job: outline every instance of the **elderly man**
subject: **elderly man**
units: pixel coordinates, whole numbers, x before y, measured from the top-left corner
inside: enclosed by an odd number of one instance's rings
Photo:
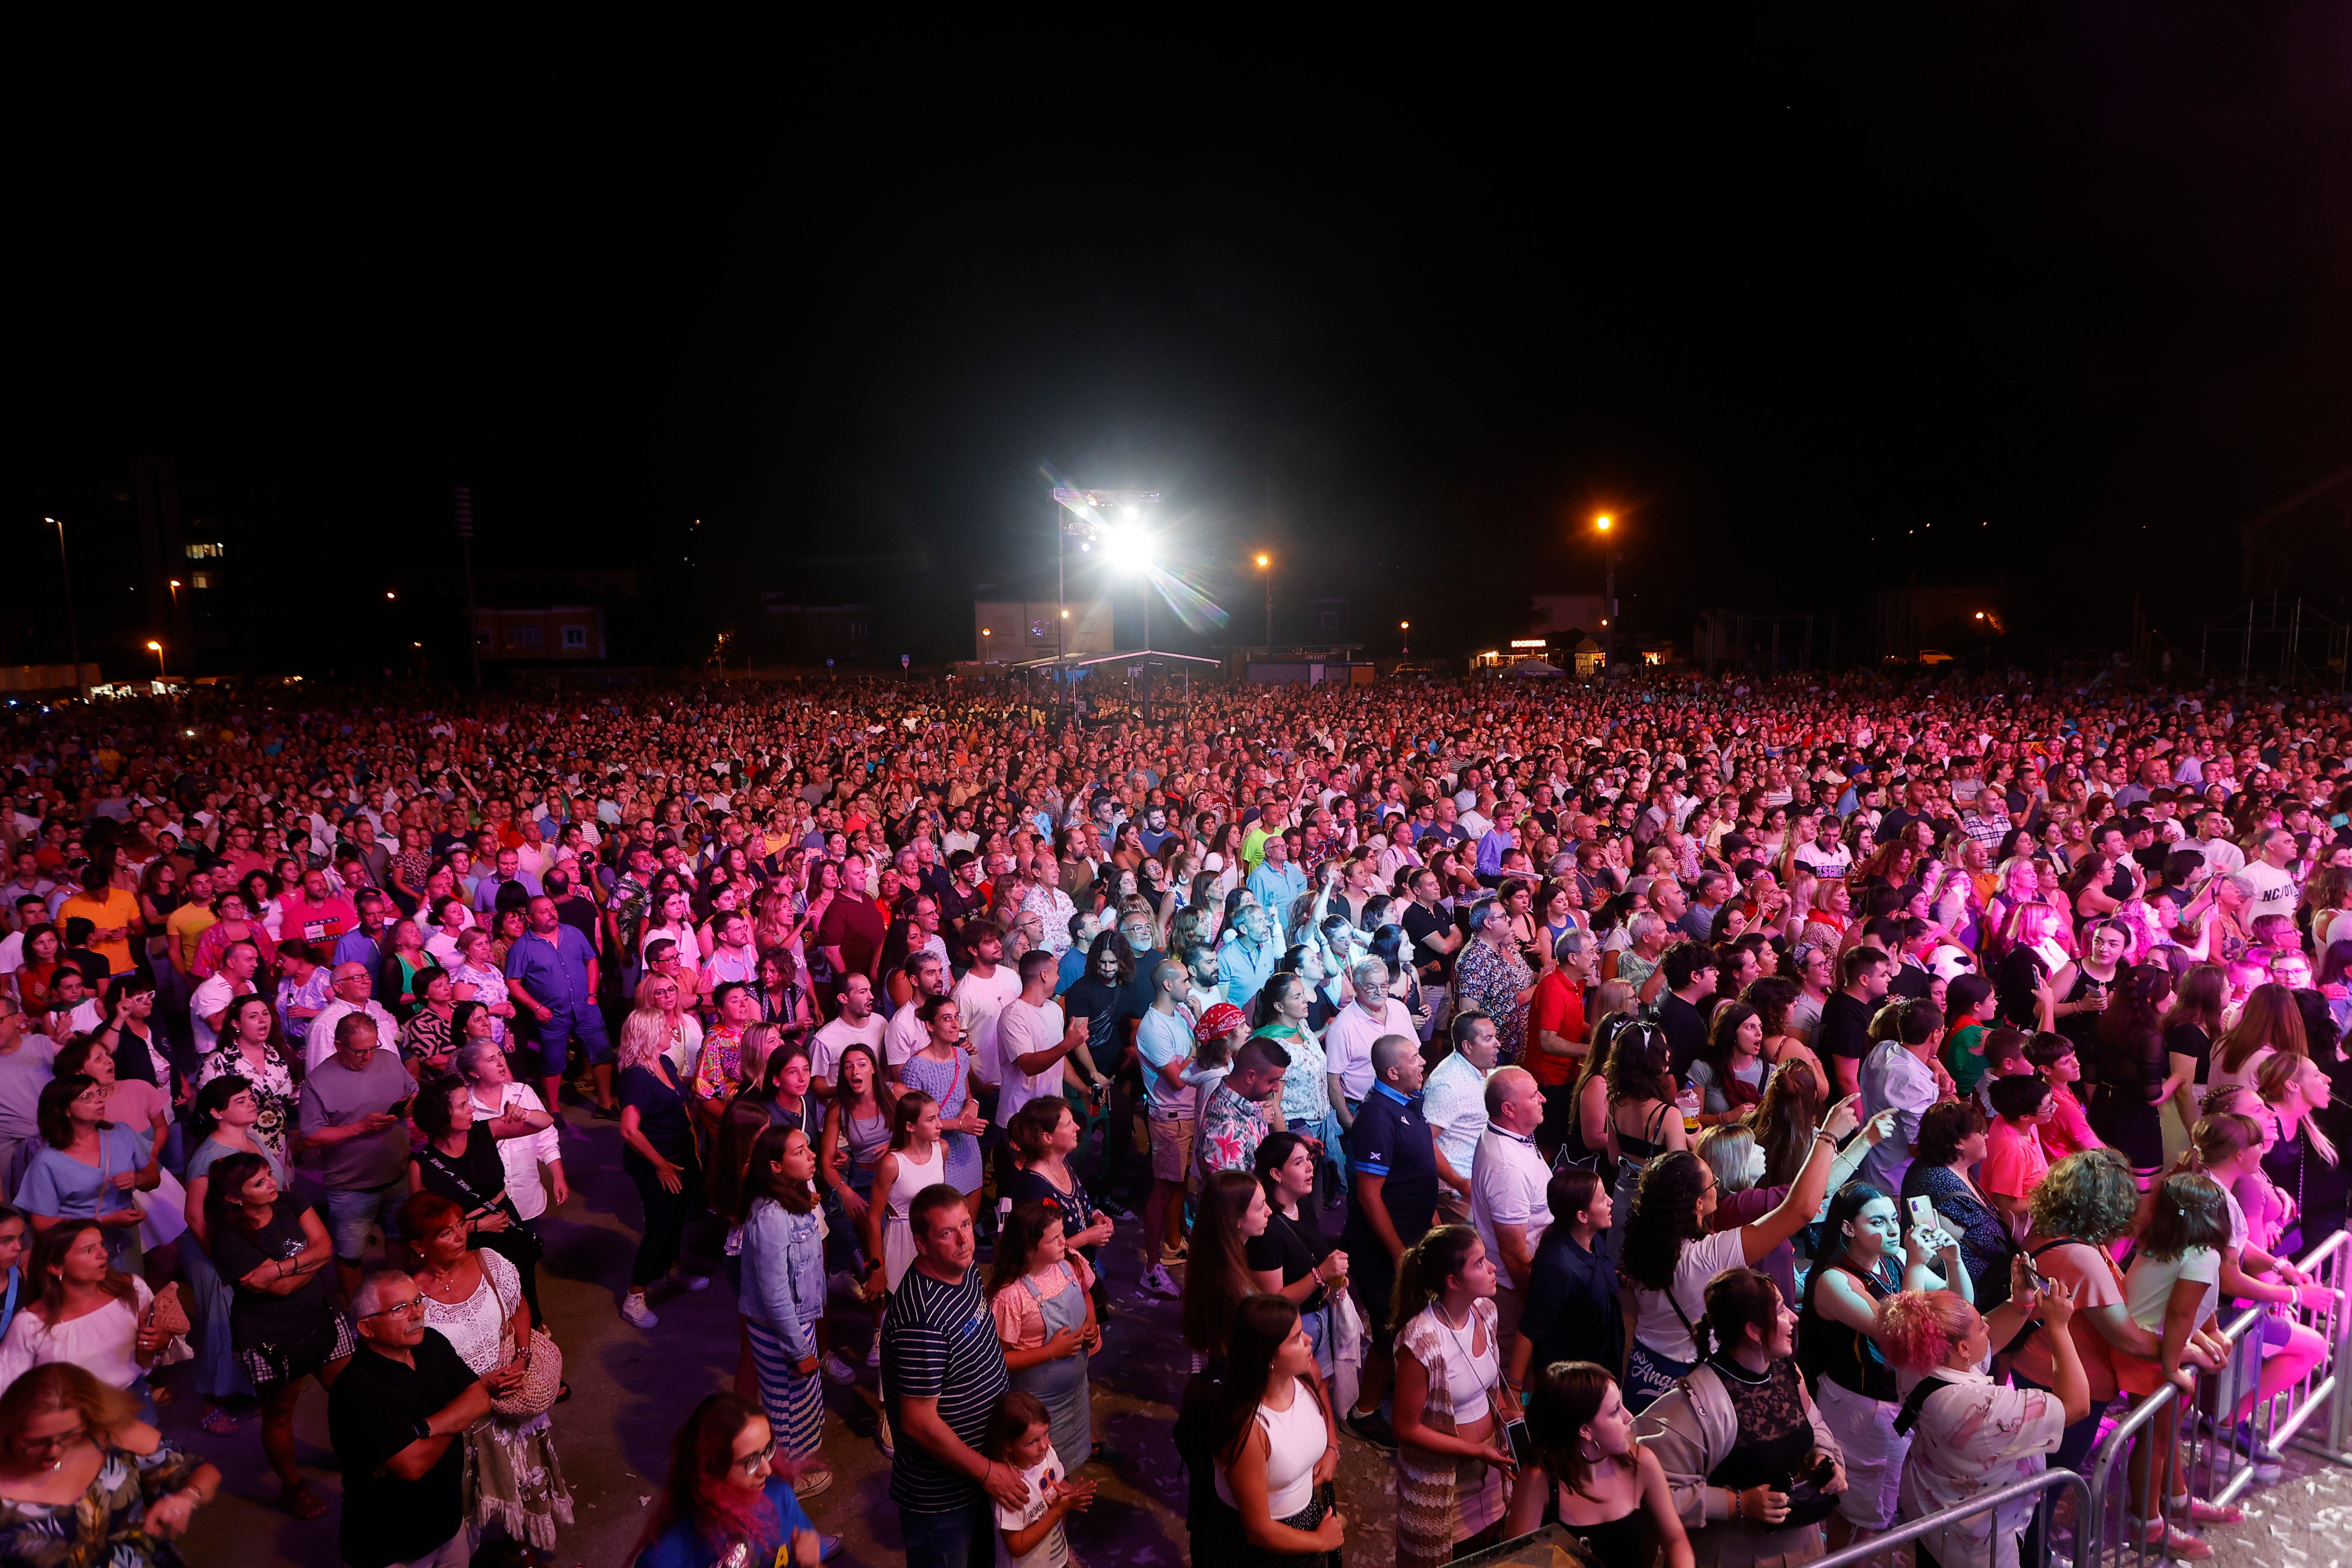
[[[370,1232],[380,1224],[388,1244],[397,1236],[396,1213],[408,1194],[409,1128],[400,1113],[413,1096],[415,1084],[380,1036],[373,1017],[353,1012],[338,1020],[330,1031],[314,1028],[312,1036],[331,1035],[331,1053],[309,1070],[299,1094],[299,1127],[306,1148],[325,1152],[320,1175],[329,1195],[328,1218],[339,1277],[347,1295],[358,1288]]]
[[[1225,1000],[1248,1011],[1282,955],[1268,910],[1253,903],[1243,907],[1218,953],[1218,965]]]
[[[1329,1022],[1325,1036],[1326,1066],[1334,1109],[1343,1129],[1352,1127],[1357,1110],[1371,1092],[1378,1075],[1371,1058],[1373,1044],[1387,1035],[1402,1035],[1417,1038],[1417,1032],[1403,1004],[1388,993],[1388,971],[1384,960],[1368,957],[1350,972],[1354,998]]]
[[[389,1011],[372,998],[373,966],[356,962],[337,963],[331,972],[332,998],[311,1021],[305,1037],[306,1065],[312,1071],[335,1050],[335,1030],[343,1017],[357,1015],[373,1019],[382,1041],[389,1047],[398,1039],[399,1026]]]
[[[527,904],[528,931],[509,950],[504,971],[521,1027],[515,1055],[519,1069],[538,1068],[549,1110],[556,1110],[570,1045],[576,1038],[593,1070],[596,1115],[603,1120],[618,1121],[619,1110],[614,1097],[614,1053],[597,1002],[598,964],[593,943],[576,928],[563,923],[554,901],[541,893]]]
[[[885,1308],[880,1335],[881,1384],[885,1420],[897,1433],[888,1495],[897,1506],[908,1568],[956,1568],[993,1562],[996,1510],[1020,1508],[1027,1492],[1016,1468],[986,1458],[980,1449],[993,1411],[1009,1386],[1009,1376],[977,1269],[972,1221],[962,1193],[942,1183],[921,1190],[911,1201],[908,1220],[917,1254]]]
[[[1474,1157],[1470,1219],[1497,1269],[1498,1348],[1507,1366],[1524,1308],[1537,1247],[1552,1221],[1547,1193],[1550,1171],[1533,1140],[1545,1110],[1540,1084],[1523,1068],[1503,1068],[1493,1074],[1485,1087],[1486,1122]]]
[[[1247,878],[1247,889],[1262,906],[1280,916],[1286,916],[1298,898],[1307,891],[1306,874],[1289,859],[1287,840],[1277,832],[1265,840],[1263,858]]]
[[[350,1568],[465,1568],[469,1550],[463,1509],[465,1432],[489,1416],[491,1392],[438,1331],[425,1327],[423,1299],[414,1279],[396,1269],[378,1273],[356,1288],[351,1303],[360,1343],[329,1393],[330,1436],[344,1479],[339,1548]]]

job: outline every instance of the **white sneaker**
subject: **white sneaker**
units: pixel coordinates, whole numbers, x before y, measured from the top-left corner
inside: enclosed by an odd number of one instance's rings
[[[709,1288],[711,1279],[708,1276],[697,1276],[681,1271],[672,1276],[667,1282],[673,1287],[688,1293],[699,1292]]]
[[[1139,1293],[1147,1292],[1171,1299],[1177,1299],[1182,1296],[1182,1289],[1171,1276],[1164,1266],[1155,1264],[1141,1276],[1139,1284]]]
[[[827,1381],[836,1384],[848,1384],[854,1382],[856,1376],[856,1371],[835,1352],[826,1356],[821,1369],[824,1376]]]
[[[866,1360],[866,1365],[870,1369],[878,1369],[880,1363],[879,1336],[877,1332],[872,1340]]]
[[[643,1293],[632,1292],[625,1296],[619,1312],[624,1320],[643,1330],[650,1330],[657,1326],[659,1319],[646,1305]]]

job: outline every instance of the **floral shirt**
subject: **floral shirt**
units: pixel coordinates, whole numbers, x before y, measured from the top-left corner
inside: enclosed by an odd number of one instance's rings
[[[503,970],[492,967],[478,968],[461,963],[449,972],[454,990],[459,990],[459,1000],[473,1000],[488,1006],[495,1006],[508,1000],[509,995]],[[504,1040],[509,1020],[493,1014],[490,1017],[491,1039],[496,1042]],[[459,989],[467,986],[472,988],[469,996]]]
[[[717,1026],[705,1037],[690,1085],[690,1093],[698,1098],[725,1100],[731,1099],[741,1085],[742,1072],[740,1058],[742,1032],[730,1026]]]
[[[172,1492],[187,1487],[202,1459],[160,1446],[152,1455],[139,1456],[119,1448],[108,1449],[88,1490],[72,1505],[49,1505],[20,1500],[0,1500],[0,1562],[33,1568],[84,1568],[84,1564],[124,1568],[152,1563],[155,1544],[144,1531],[145,1509]]]
[[[2042,1472],[2063,1436],[2066,1421],[2060,1400],[2048,1391],[1996,1385],[1983,1371],[1940,1368],[1934,1374],[1948,1384],[1925,1400],[1899,1485],[1900,1518],[1916,1520]],[[1992,1510],[1969,1514],[1923,1539],[1939,1563],[2018,1568],[2018,1538],[2033,1511],[2035,1500],[2029,1495]]]
[[[1311,1131],[1331,1113],[1326,1075],[1326,1057],[1312,1031],[1273,1026],[1257,1032],[1282,1046],[1290,1058],[1281,1087],[1281,1113],[1286,1126]]]
[[[1198,1137],[1203,1171],[1253,1171],[1257,1149],[1269,1130],[1258,1105],[1235,1095],[1222,1079],[1214,1089],[1201,1117]]]
[[[1496,1023],[1499,1065],[1517,1064],[1524,1053],[1528,1005],[1516,1000],[1517,994],[1534,985],[1533,973],[1515,949],[1498,950],[1483,939],[1474,939],[1464,946],[1456,964],[1454,992],[1455,1010],[1475,1008],[1487,1012]]]
[[[267,1067],[258,1074],[232,1044],[207,1054],[200,1064],[195,1082],[199,1088],[217,1078],[234,1075],[248,1080],[259,1113],[249,1132],[256,1142],[268,1150],[283,1166],[292,1163],[288,1152],[288,1138],[299,1127],[299,1091],[287,1059],[267,1046]]]

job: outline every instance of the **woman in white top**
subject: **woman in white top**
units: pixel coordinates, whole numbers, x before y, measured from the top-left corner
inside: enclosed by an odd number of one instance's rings
[[[145,1406],[142,1417],[152,1425],[157,1417],[146,1378],[172,1337],[143,1324],[153,1294],[143,1279],[110,1268],[103,1230],[93,1219],[68,1219],[39,1234],[26,1271],[26,1300],[0,1344],[0,1388],[37,1365],[71,1362],[111,1387],[127,1389]]]
[[[1900,1484],[1900,1512],[1906,1520],[1917,1520],[2042,1472],[2069,1425],[2090,1413],[2089,1385],[2068,1322],[2074,1306],[2072,1289],[2048,1283],[2034,1294],[2021,1265],[2009,1302],[1984,1315],[1951,1291],[1904,1291],[1879,1304],[1875,1337],[1895,1366],[1929,1387],[1924,1396],[1912,1388],[1918,1417]],[[1969,1514],[1921,1540],[1938,1563],[2018,1568],[2018,1542],[2032,1515],[2036,1500],[2030,1495],[1991,1510]],[[2048,1326],[2054,1369],[2054,1389],[2003,1386],[1987,1373],[1994,1348],[2008,1343],[2032,1316]]]
[[[1502,1378],[1497,1340],[1496,1268],[1473,1228],[1444,1225],[1423,1234],[1398,1265],[1396,1289],[1400,1316],[1419,1305],[1397,1328],[1392,1410],[1399,1471],[1398,1563],[1401,1568],[1437,1568],[1456,1555],[1483,1549],[1500,1527],[1505,1504],[1503,1479],[1515,1467],[1500,1426],[1519,1415],[1516,1395]]]
[[[1838,1144],[1856,1129],[1858,1095],[1832,1106],[1796,1181],[1777,1207],[1738,1228],[1708,1233],[1706,1221],[1717,1204],[1717,1183],[1710,1168],[1695,1154],[1681,1149],[1660,1154],[1644,1169],[1632,1204],[1618,1268],[1633,1287],[1637,1310],[1622,1397],[1637,1414],[1666,1391],[1700,1359],[1692,1327],[1703,1313],[1706,1284],[1724,1269],[1756,1266],[1821,1212]]]
[[[489,1121],[499,1135],[499,1150],[506,1177],[506,1192],[526,1226],[536,1232],[535,1222],[551,1205],[561,1206],[571,1195],[562,1162],[559,1132],[537,1092],[514,1079],[507,1058],[494,1040],[476,1036],[457,1047],[454,1064],[469,1087],[478,1120]],[[530,1135],[509,1135],[514,1126],[531,1128]]]
[[[1318,1387],[1313,1352],[1293,1303],[1279,1296],[1258,1294],[1245,1300],[1232,1324],[1225,1375],[1211,1410],[1215,1507],[1193,1542],[1193,1561],[1285,1562],[1338,1568],[1347,1531],[1330,1489],[1339,1459],[1336,1423]]]
[[[690,992],[698,989],[701,952],[698,934],[692,918],[690,897],[684,891],[674,889],[659,897],[657,907],[661,919],[648,923],[640,940],[640,958],[643,962],[645,949],[657,939],[667,937],[675,943],[678,980]]]
[[[884,1261],[883,1289],[876,1293],[868,1281],[869,1299],[877,1300],[895,1289],[915,1256],[909,1219],[913,1199],[925,1188],[941,1182],[945,1169],[945,1147],[940,1130],[938,1101],[919,1090],[901,1089],[894,1102],[891,1146],[877,1163],[874,1192],[882,1200],[870,1205],[867,1218],[869,1255]]]

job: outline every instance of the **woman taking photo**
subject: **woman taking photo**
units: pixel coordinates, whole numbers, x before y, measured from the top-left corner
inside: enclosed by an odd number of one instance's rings
[[[1663,1549],[1665,1568],[1694,1568],[1695,1557],[1657,1456],[1633,1440],[1634,1418],[1625,1408],[1613,1377],[1601,1365],[1580,1360],[1551,1363],[1538,1373],[1530,1389],[1527,1428],[1538,1461],[1518,1478],[1502,1534],[1509,1540],[1557,1522],[1600,1564],[1650,1564]]]
[[[499,1150],[501,1138],[527,1138],[544,1128],[529,1118],[478,1118],[471,1088],[463,1078],[452,1073],[428,1078],[420,1087],[415,1100],[414,1122],[425,1142],[414,1153],[409,1171],[410,1193],[430,1191],[458,1204],[469,1246],[497,1250],[515,1270],[534,1321],[541,1321],[537,1302],[536,1267],[541,1249],[536,1235],[526,1228],[506,1188],[506,1169]]]
[[[1247,1243],[1265,1234],[1272,1211],[1255,1177],[1248,1172],[1219,1171],[1201,1195],[1184,1284],[1181,1318],[1182,1336],[1192,1353],[1191,1370],[1216,1376],[1228,1353],[1227,1336],[1241,1302],[1257,1290],[1246,1257]]]
[[[1969,1173],[1987,1158],[1989,1142],[1986,1118],[1974,1100],[1942,1101],[1922,1113],[1911,1165],[1906,1170],[1901,1194],[1906,1205],[1912,1198],[1928,1198],[1942,1228],[1958,1239],[1963,1266],[1972,1283],[1971,1300],[1989,1308],[2005,1299],[2010,1259],[2015,1248],[2010,1224]]]
[[[110,1568],[169,1568],[180,1559],[168,1544],[184,1534],[196,1510],[216,1496],[221,1479],[213,1465],[165,1447],[153,1426],[138,1419],[133,1400],[78,1367],[61,1363],[38,1368],[16,1380],[0,1396],[0,1561],[42,1567],[100,1563]]]
[[[1192,1542],[1195,1563],[1230,1562],[1254,1568],[1340,1568],[1346,1529],[1332,1489],[1339,1457],[1337,1425],[1314,1377],[1313,1353],[1292,1303],[1279,1296],[1254,1295],[1241,1303],[1231,1328],[1231,1358],[1210,1406],[1214,1502]]]
[[[1838,1443],[1812,1401],[1793,1356],[1797,1315],[1768,1278],[1750,1268],[1734,1268],[1707,1282],[1702,1304],[1709,1352],[1680,1384],[1641,1414],[1636,1428],[1643,1447],[1656,1454],[1699,1568],[1786,1567],[1822,1556],[1818,1534],[1805,1527],[1828,1515],[1846,1484]],[[1826,1464],[1829,1473],[1818,1497],[1794,1509],[1789,1491],[1791,1477],[1814,1477]]]
[[[229,1399],[250,1396],[255,1391],[236,1360],[231,1330],[233,1289],[213,1264],[206,1208],[212,1167],[234,1153],[250,1153],[263,1158],[274,1181],[284,1185],[284,1166],[254,1134],[259,1110],[250,1088],[242,1078],[215,1078],[197,1092],[191,1128],[198,1144],[186,1167],[185,1216],[191,1243],[179,1251],[200,1325],[196,1344],[198,1389],[204,1406],[201,1424],[207,1432],[224,1436],[236,1429],[237,1420],[225,1407]]]
[[[332,1246],[318,1214],[283,1196],[268,1162],[260,1153],[236,1152],[218,1160],[210,1169],[205,1214],[214,1264],[235,1289],[230,1328],[239,1363],[261,1398],[262,1451],[282,1483],[280,1506],[299,1519],[320,1519],[328,1506],[308,1489],[297,1464],[292,1421],[303,1378],[316,1374],[323,1387],[331,1384],[358,1344],[349,1320],[336,1307],[326,1280]]]
[[[282,1170],[299,1145],[299,1080],[295,1065],[299,1054],[289,1049],[277,1012],[259,994],[236,998],[228,1007],[217,1046],[200,1064],[197,1079],[199,1089],[223,1077],[236,1077],[247,1084],[258,1110],[251,1136],[271,1153]]]
[[[1922,1379],[1908,1397],[1917,1415],[1900,1485],[1901,1516],[1912,1520],[1964,1505],[1982,1494],[2039,1474],[2068,1427],[2091,1413],[2088,1384],[2069,1323],[2076,1306],[2071,1290],[2051,1283],[2033,1292],[2021,1267],[2009,1302],[1984,1315],[1953,1291],[1906,1291],[1886,1300],[1877,1308],[1877,1338],[1896,1367]],[[1986,1563],[1990,1568],[2019,1568],[2018,1542],[2034,1511],[2035,1499],[2028,1496],[1959,1519],[1919,1539],[1938,1563]],[[2043,1323],[2053,1355],[2053,1390],[2001,1386],[1989,1373],[1994,1350],[2008,1343],[2031,1317]]]
[[[1474,1229],[1465,1226],[1438,1226],[1408,1248],[1397,1269],[1392,1428],[1396,1436],[1399,1481],[1398,1562],[1402,1565],[1440,1565],[1493,1543],[1499,1532],[1505,1504],[1503,1479],[1516,1468],[1501,1427],[1520,1414],[1516,1395],[1504,1380],[1497,1340],[1496,1269]]]
[[[160,1152],[145,1152],[136,1131],[104,1120],[108,1090],[87,1074],[72,1074],[52,1079],[40,1092],[37,1115],[44,1145],[35,1153],[14,1198],[31,1217],[35,1232],[44,1231],[65,1218],[94,1218],[105,1228],[110,1259],[126,1273],[142,1272],[139,1230],[145,1218],[133,1194],[158,1189],[162,1181]]]
[[[770,1421],[752,1403],[732,1394],[713,1394],[699,1403],[674,1439],[667,1479],[637,1550],[634,1568],[738,1568],[746,1564],[817,1568],[824,1545],[788,1484],[772,1467],[777,1446]]]
[[[460,1204],[436,1192],[414,1192],[398,1213],[400,1231],[421,1258],[414,1278],[424,1303],[425,1326],[440,1333],[492,1394],[494,1414],[465,1434],[471,1526],[498,1526],[512,1538],[551,1552],[558,1529],[572,1522],[572,1503],[551,1438],[549,1411],[558,1394],[553,1365],[541,1367],[535,1384],[530,1364],[535,1345],[551,1347],[542,1335],[536,1342],[516,1268],[499,1253],[475,1247]],[[520,1400],[537,1407],[528,1413],[499,1411],[494,1402]]]
[[[1799,1362],[1817,1392],[1822,1415],[1840,1442],[1849,1480],[1828,1531],[1832,1551],[1884,1532],[1895,1523],[1898,1489],[1910,1438],[1895,1427],[1902,1403],[1895,1371],[1876,1342],[1878,1304],[1902,1291],[1952,1289],[1965,1300],[1972,1292],[1956,1239],[1939,1229],[1913,1233],[1907,1251],[1897,1244],[1903,1226],[1894,1198],[1865,1181],[1848,1184],[1832,1200],[1822,1225],[1823,1246],[1807,1279],[1799,1320]]]
[[[1717,1203],[1717,1183],[1707,1165],[1687,1151],[1674,1151],[1654,1159],[1640,1177],[1620,1256],[1620,1271],[1632,1284],[1637,1310],[1625,1390],[1627,1402],[1643,1408],[1670,1387],[1702,1357],[1695,1331],[1706,1283],[1727,1268],[1751,1268],[1819,1214],[1839,1142],[1855,1130],[1856,1096],[1832,1107],[1803,1168],[1784,1200],[1761,1218],[1733,1230],[1709,1233],[1706,1224]]]
[[[667,1275],[677,1259],[684,1224],[702,1206],[702,1183],[688,1103],[676,1073],[665,1053],[669,1037],[659,1012],[640,1007],[625,1021],[617,1055],[623,1167],[638,1192],[643,1208],[643,1226],[620,1315],[635,1326],[649,1330],[659,1321],[645,1302],[646,1289]],[[706,1277],[682,1276],[680,1282],[688,1291],[708,1286]]]
[[[1266,1230],[1245,1243],[1245,1258],[1257,1290],[1283,1296],[1299,1310],[1300,1321],[1314,1349],[1317,1373],[1328,1382],[1334,1373],[1328,1305],[1331,1289],[1345,1288],[1349,1258],[1327,1238],[1311,1201],[1318,1166],[1312,1145],[1297,1132],[1280,1131],[1268,1134],[1260,1144],[1255,1159],[1255,1173],[1270,1209]]]

